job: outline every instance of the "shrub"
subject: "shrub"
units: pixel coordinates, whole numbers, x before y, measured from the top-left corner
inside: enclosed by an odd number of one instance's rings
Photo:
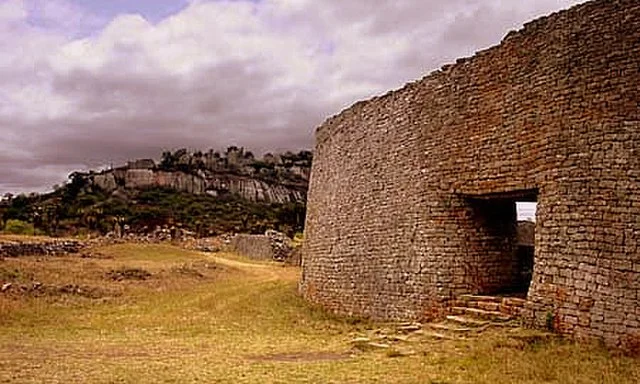
[[[34,228],[32,224],[21,220],[11,219],[6,222],[5,226],[4,231],[9,234],[22,235],[34,235]]]

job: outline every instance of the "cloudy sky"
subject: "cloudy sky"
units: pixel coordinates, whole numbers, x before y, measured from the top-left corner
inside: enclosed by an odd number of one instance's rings
[[[162,150],[184,147],[195,149],[222,148],[235,144],[260,152],[276,150],[312,148],[314,130],[324,119],[356,101],[398,87],[458,58],[498,43],[507,32],[536,17],[582,2],[578,0],[241,0],[213,1],[179,0],[0,0],[0,192],[44,191],[64,181],[71,171],[122,163],[129,158],[158,157]]]

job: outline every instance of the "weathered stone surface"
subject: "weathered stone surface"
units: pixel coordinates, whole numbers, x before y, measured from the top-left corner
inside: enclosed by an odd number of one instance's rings
[[[47,241],[4,241],[0,242],[0,257],[38,256],[48,256],[61,255],[71,253],[77,253],[84,246],[81,242],[73,240],[51,240]]]
[[[178,172],[169,172],[151,169],[136,169],[112,170],[101,174],[89,175],[90,183],[108,192],[114,191],[119,187],[130,189],[141,189],[151,187],[164,187],[194,194],[203,194],[220,195],[230,193],[251,201],[279,203],[296,202],[304,202],[306,189],[302,187],[274,184],[270,184],[263,181],[244,176],[222,175],[208,177]]]
[[[105,170],[100,172],[76,173],[91,187],[97,187],[107,192],[122,193],[127,190],[155,187],[168,188],[193,194],[208,194],[214,196],[235,195],[252,202],[281,203],[304,203],[306,200],[312,155],[310,151],[302,151],[297,154],[288,152],[278,155],[266,154],[262,161],[256,160],[253,155],[242,148],[230,147],[222,158],[219,153],[211,151],[204,153],[200,152],[190,153],[184,149],[165,156],[162,163],[157,165],[152,159],[142,159],[128,162],[126,166]]]
[[[356,104],[319,127],[308,202],[301,291],[306,298],[338,312],[385,319],[440,317],[460,294],[490,294],[516,280],[516,230],[514,205],[507,196],[538,197],[534,275],[522,315],[539,326],[552,325],[559,331],[581,339],[596,337],[611,345],[626,346],[640,339],[640,206],[640,3],[635,0],[597,0],[528,23],[522,31],[509,34],[499,46],[492,47],[389,94]]]
[[[272,249],[270,240],[265,235],[259,235],[237,234],[231,240],[229,246],[231,251],[246,257],[257,260],[273,260],[274,256],[274,253]]]
[[[292,244],[292,240],[282,233],[273,230],[269,230],[263,235],[236,234],[230,241],[230,249],[234,252],[247,257],[258,260],[268,260],[281,262],[285,262],[295,265],[299,265],[299,260]]]
[[[517,229],[517,242],[518,246],[534,246],[535,234],[535,223],[530,221],[519,221]]]

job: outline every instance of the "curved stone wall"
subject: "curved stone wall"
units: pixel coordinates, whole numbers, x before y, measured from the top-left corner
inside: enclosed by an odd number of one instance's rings
[[[508,34],[501,44],[450,65],[396,91],[357,104],[328,120],[318,130],[309,195],[301,290],[304,296],[337,312],[385,319],[438,317],[459,294],[488,293],[510,283],[512,263],[508,262],[517,244],[516,227],[502,224],[516,217],[509,195],[538,199],[534,270],[525,316],[541,326],[551,317],[557,330],[581,338],[600,337],[612,345],[640,342],[640,95],[640,3],[634,0],[596,0],[527,24],[521,31]]]

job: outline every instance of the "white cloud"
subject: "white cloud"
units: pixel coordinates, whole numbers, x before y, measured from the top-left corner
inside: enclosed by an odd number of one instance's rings
[[[25,19],[27,15],[27,13],[24,2],[23,0],[7,0],[0,4],[0,25],[3,24],[19,22]]]
[[[137,15],[121,15],[107,23],[64,0],[54,0],[44,7],[26,7],[23,0],[6,0],[0,4],[0,127],[4,139],[0,144],[0,169],[11,165],[11,172],[0,170],[0,194],[8,189],[37,189],[77,168],[121,161],[131,157],[157,156],[162,148],[189,147],[205,149],[236,144],[258,150],[311,148],[313,129],[326,117],[360,99],[403,85],[452,60],[497,43],[508,31],[536,16],[574,4],[577,0],[539,0],[523,2],[496,0],[422,0],[386,0],[367,2],[329,0],[195,1],[179,13],[154,24]],[[88,34],[86,28],[104,23],[105,27]],[[34,25],[33,19],[41,20],[41,25]]]

